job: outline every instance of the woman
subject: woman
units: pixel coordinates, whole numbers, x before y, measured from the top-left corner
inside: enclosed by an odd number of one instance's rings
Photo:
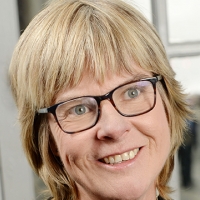
[[[170,188],[167,184],[173,169],[174,155],[183,140],[182,134],[189,111],[185,101],[185,97],[178,82],[174,79],[175,75],[168,62],[164,48],[155,30],[137,10],[124,2],[117,0],[58,0],[53,2],[39,14],[33,20],[22,35],[15,49],[10,68],[10,76],[12,89],[19,111],[19,120],[21,124],[21,132],[22,140],[27,157],[31,165],[43,180],[50,190],[52,198],[56,200],[76,199],[83,200],[117,199],[126,200],[149,200],[162,199],[169,200]],[[158,198],[156,190],[159,194]]]

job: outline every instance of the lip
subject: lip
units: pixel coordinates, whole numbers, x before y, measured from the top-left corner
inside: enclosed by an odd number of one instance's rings
[[[139,148],[138,146],[139,150],[136,156],[132,159],[118,163],[112,164],[108,164],[104,162],[102,162],[103,158],[116,155],[120,154],[124,154],[122,153],[130,151],[132,150],[125,151],[121,153],[115,153],[107,155],[104,157],[97,160],[98,161],[98,165],[101,165],[99,166],[104,167],[108,169],[117,169],[115,170],[123,169],[130,166],[131,165],[132,165],[136,162],[137,162],[138,159],[141,155],[143,150],[143,146],[140,147]],[[133,148],[136,149],[137,149],[137,148]]]

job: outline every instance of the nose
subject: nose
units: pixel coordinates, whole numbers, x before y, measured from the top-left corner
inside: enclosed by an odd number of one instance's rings
[[[117,140],[120,138],[130,130],[131,126],[131,124],[127,117],[125,117],[118,113],[109,100],[104,100],[106,101],[102,101],[100,107],[101,111],[100,118],[98,122],[97,138],[100,140]]]

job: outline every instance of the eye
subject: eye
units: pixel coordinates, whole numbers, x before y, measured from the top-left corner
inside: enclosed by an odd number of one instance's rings
[[[78,106],[74,107],[72,112],[73,112],[77,115],[81,115],[86,113],[87,111],[88,113],[88,108],[86,106],[82,105],[76,105]]]
[[[136,98],[140,93],[140,91],[136,88],[131,88],[127,90],[127,92],[128,98]]]

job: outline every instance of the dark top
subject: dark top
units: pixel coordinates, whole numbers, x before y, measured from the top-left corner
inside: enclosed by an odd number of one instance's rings
[[[165,200],[163,198],[159,196],[158,199],[159,200]],[[46,200],[52,200],[54,198],[52,197],[51,197]]]
[[[158,200],[165,200],[160,196],[158,196]]]

